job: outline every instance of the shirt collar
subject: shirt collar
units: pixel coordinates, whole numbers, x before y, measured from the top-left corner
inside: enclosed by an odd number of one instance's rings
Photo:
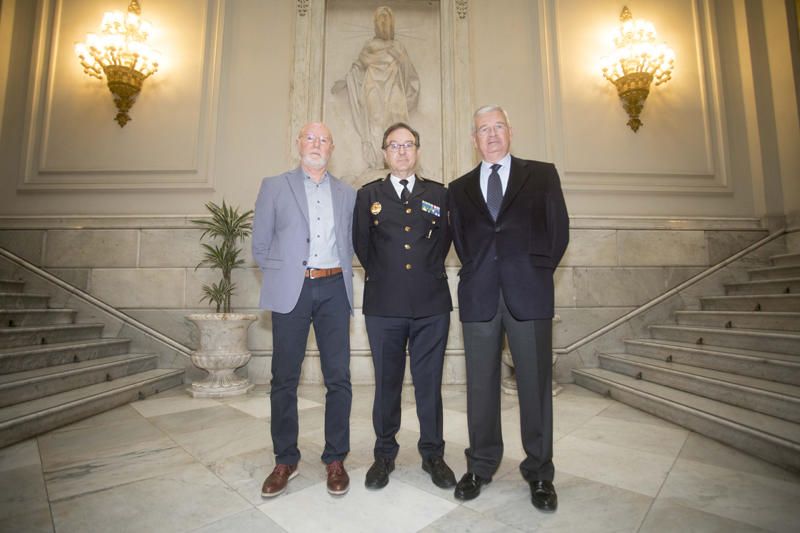
[[[506,170],[510,169],[511,156],[509,152],[501,159],[496,162],[496,163],[501,165],[501,169]],[[491,166],[495,163],[491,163],[485,160],[482,160],[482,171],[484,168],[487,172],[491,172]]]

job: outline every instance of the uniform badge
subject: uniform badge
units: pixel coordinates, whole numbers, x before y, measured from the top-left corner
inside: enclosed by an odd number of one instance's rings
[[[376,215],[377,215],[381,212],[382,208],[380,202],[375,202],[371,205],[370,210],[371,214]]]
[[[423,200],[421,203],[421,209],[425,212],[433,215],[437,217],[441,217],[440,211],[440,207],[438,206]]]

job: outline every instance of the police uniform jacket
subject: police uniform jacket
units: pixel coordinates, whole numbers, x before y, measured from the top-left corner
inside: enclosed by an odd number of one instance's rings
[[[446,202],[446,189],[439,183],[423,179],[418,174],[407,204],[402,202],[388,176],[365,185],[357,193],[353,224],[353,239],[355,252],[365,271],[363,310],[364,315],[419,318],[452,311],[452,305],[444,263],[451,243]]]

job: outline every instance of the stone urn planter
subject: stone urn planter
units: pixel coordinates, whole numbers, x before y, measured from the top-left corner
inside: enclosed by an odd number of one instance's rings
[[[199,348],[191,355],[192,364],[210,373],[206,379],[193,382],[188,391],[194,398],[219,398],[246,394],[253,386],[249,379],[238,376],[233,371],[245,365],[252,358],[247,346],[247,332],[250,326],[257,318],[255,314],[226,313],[188,314],[187,318],[196,325],[200,334]]]

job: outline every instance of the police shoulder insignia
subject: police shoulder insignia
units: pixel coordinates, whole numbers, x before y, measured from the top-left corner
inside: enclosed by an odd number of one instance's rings
[[[376,215],[377,215],[381,212],[382,208],[382,207],[381,203],[376,201],[371,205],[370,210],[371,214]]]

